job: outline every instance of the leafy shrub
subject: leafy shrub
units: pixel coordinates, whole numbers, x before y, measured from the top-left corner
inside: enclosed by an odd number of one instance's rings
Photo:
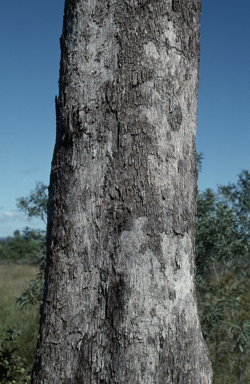
[[[199,195],[197,202],[196,237],[196,265],[197,269],[196,280],[199,315],[204,337],[208,345],[214,373],[214,383],[248,383],[250,375],[250,298],[249,294],[250,238],[250,174],[244,170],[239,176],[237,184],[230,184],[224,187],[220,186],[216,195],[210,188]]]
[[[10,335],[5,339],[5,344],[2,343],[0,350],[0,382],[3,384],[21,383],[25,384],[30,382],[31,378],[29,369],[28,369],[26,361],[19,356],[17,352],[19,352],[15,346],[16,340],[20,333],[20,329],[14,330],[10,329],[6,332]]]

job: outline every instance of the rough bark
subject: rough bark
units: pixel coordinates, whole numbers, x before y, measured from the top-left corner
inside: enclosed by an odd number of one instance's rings
[[[49,190],[46,281],[36,364],[33,373],[32,383],[84,384],[88,383],[113,384],[211,383],[211,367],[199,324],[195,291],[195,258],[194,253],[197,186],[196,148],[195,143],[199,68],[200,0],[66,0],[61,45],[59,96],[56,102],[57,130]]]

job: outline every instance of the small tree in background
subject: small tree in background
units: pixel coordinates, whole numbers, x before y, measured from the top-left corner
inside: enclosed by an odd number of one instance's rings
[[[40,304],[42,303],[44,280],[44,275],[46,259],[46,230],[34,229],[26,227],[23,231],[24,238],[28,240],[35,240],[39,245],[39,250],[33,254],[36,257],[38,266],[38,272],[36,278],[27,283],[27,288],[22,293],[17,296],[17,303],[20,309],[27,308],[31,305]],[[20,211],[23,211],[29,218],[38,217],[47,225],[47,212],[48,188],[41,182],[37,182],[35,189],[31,191],[28,197],[22,197],[17,199],[17,205]]]
[[[21,234],[19,230],[14,231],[14,236],[7,237],[7,240],[0,242],[0,260],[19,261],[26,261],[36,259],[41,253],[45,254],[45,238],[46,230],[34,229],[27,227],[25,227]],[[47,187],[41,182],[37,182],[35,189],[31,191],[27,197],[22,197],[17,199],[17,205],[18,209],[26,214],[28,218],[39,217],[46,225],[47,217],[47,198],[48,200]]]
[[[17,205],[18,209],[26,214],[27,214],[28,218],[36,217],[41,218],[45,225],[47,225],[47,209],[48,191],[48,187],[46,186],[41,182],[36,182],[36,186],[34,190],[33,189],[27,197],[21,197],[17,199]],[[33,232],[34,234],[34,229]]]

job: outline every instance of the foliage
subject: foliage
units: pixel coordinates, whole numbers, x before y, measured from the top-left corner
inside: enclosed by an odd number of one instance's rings
[[[39,307],[37,306],[30,307],[30,309],[19,311],[16,304],[16,298],[17,293],[21,292],[25,281],[35,276],[36,266],[25,264],[10,264],[0,265],[0,293],[1,291],[0,300],[0,346],[8,334],[7,331],[9,328],[13,329],[17,329],[21,328],[21,332],[15,340],[15,348],[18,348],[18,355],[25,360],[30,370],[32,368],[36,351],[36,346],[39,327]]]
[[[37,230],[26,227],[23,232],[24,238],[30,241],[36,241],[39,245],[39,249],[35,255],[37,260],[38,272],[35,279],[28,282],[25,290],[17,296],[17,304],[20,309],[26,309],[33,305],[42,304],[42,300],[44,281],[44,275],[46,260],[46,232],[41,230]],[[19,209],[27,213],[29,218],[36,217],[40,217],[45,223],[47,219],[47,187],[42,183],[37,181],[35,190],[31,191],[30,195],[24,199],[24,197],[17,199]]]
[[[6,345],[2,344],[0,350],[0,381],[2,384],[17,383],[29,383],[31,379],[30,373],[28,370],[26,361],[20,357],[17,353],[17,349],[15,346],[16,339],[20,334],[20,329],[14,330],[10,329],[6,332],[10,335],[5,339]]]
[[[45,252],[41,252],[37,254],[38,262],[38,272],[35,278],[28,282],[25,290],[21,293],[17,295],[16,301],[19,309],[27,309],[31,306],[38,304],[41,305],[42,303],[43,294],[44,280],[44,274],[46,261],[45,256]]]
[[[47,202],[48,196],[47,192],[48,188],[41,182],[37,182],[34,190],[30,192],[30,193],[28,197],[22,197],[17,199],[17,205],[18,209],[26,213],[29,218],[36,217],[40,217],[44,222],[46,225],[47,213]]]
[[[250,245],[249,229],[250,197],[250,174],[244,170],[239,177],[237,184],[230,184],[224,187],[220,186],[216,195],[210,188],[198,195],[197,204],[196,235],[196,262],[197,272],[196,277],[198,304],[202,330],[210,351],[214,372],[214,379],[216,383],[224,383],[234,382],[247,383],[250,372],[250,317],[249,313],[250,307],[249,285]]]
[[[8,237],[6,241],[0,241],[0,260],[19,261],[27,261],[36,258],[40,254],[45,252],[45,242],[46,232],[43,230],[37,230],[26,227],[21,235],[19,230],[14,232],[14,237]],[[17,199],[17,208],[27,214],[28,218],[37,217],[41,218],[46,225],[47,217],[47,198],[48,200],[47,187],[41,182],[37,182],[35,189],[31,191],[28,197],[22,197]]]
[[[200,152],[201,153],[196,153],[197,163],[198,172],[201,172],[202,170],[202,161],[204,158],[204,154]]]
[[[8,261],[27,261],[34,258],[35,254],[39,249],[39,244],[32,238],[28,239],[21,235],[18,230],[14,232],[14,237],[8,237],[7,240],[0,242],[0,260]]]
[[[17,316],[11,300],[4,296],[0,299],[1,312],[3,315],[2,326],[0,326],[0,339],[3,339],[8,324],[15,325],[24,321],[22,328],[22,334],[18,331],[13,331],[9,328],[9,337],[5,339],[5,343],[2,347],[0,352],[1,360],[1,376],[0,383],[23,383],[30,382],[30,378],[28,372],[33,366],[35,354],[38,329],[39,309],[42,299],[42,294],[44,282],[45,256],[45,251],[46,235],[45,231],[32,229],[26,227],[21,235],[19,231],[16,231],[14,239],[10,238],[1,244],[0,251],[8,261],[12,260],[16,261],[33,259],[37,261],[38,268],[38,272],[35,278],[28,282],[26,288],[23,292],[18,294],[16,299],[19,309],[31,309],[31,311],[23,311]],[[18,199],[18,208],[26,213],[29,218],[36,217],[40,217],[45,223],[47,212],[47,188],[41,183],[37,183],[35,190],[31,192],[27,198],[22,198]],[[6,296],[13,289],[10,286]],[[23,358],[27,356],[27,359]]]

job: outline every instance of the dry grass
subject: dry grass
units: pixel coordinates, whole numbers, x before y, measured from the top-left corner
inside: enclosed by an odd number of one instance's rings
[[[13,299],[16,295],[22,291],[25,286],[26,282],[34,278],[37,272],[37,267],[32,265],[24,264],[20,264],[6,263],[0,266],[0,290],[1,296],[7,294],[9,299]]]

